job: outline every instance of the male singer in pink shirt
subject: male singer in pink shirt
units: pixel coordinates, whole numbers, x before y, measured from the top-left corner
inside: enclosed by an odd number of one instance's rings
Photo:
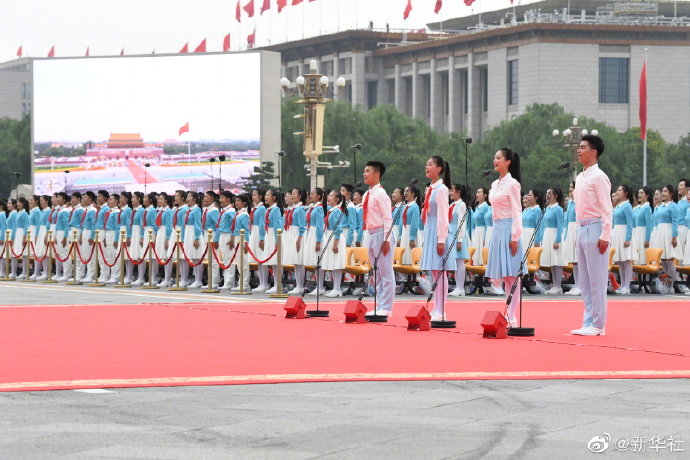
[[[579,271],[579,282],[585,306],[582,328],[571,331],[571,334],[588,336],[605,335],[605,327],[607,312],[607,276],[609,253],[609,245],[612,227],[612,217],[611,186],[609,178],[598,166],[598,158],[603,154],[605,146],[601,138],[594,135],[584,135],[577,151],[578,159],[583,166],[583,171],[577,176],[574,194],[577,220],[576,235],[576,248]]]
[[[368,315],[390,316],[392,312],[395,289],[395,277],[393,269],[393,248],[395,244],[393,232],[389,232],[392,225],[391,199],[379,183],[385,171],[384,163],[377,161],[370,161],[366,164],[363,174],[363,182],[370,186],[363,198],[363,231],[369,232],[368,247],[369,259],[372,265],[377,255],[381,254],[378,260],[376,280],[377,308],[369,312]],[[384,242],[384,237],[390,233],[389,239]]]

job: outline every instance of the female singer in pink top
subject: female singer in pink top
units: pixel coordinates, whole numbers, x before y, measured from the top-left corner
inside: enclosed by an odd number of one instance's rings
[[[523,255],[521,240],[522,226],[522,216],[519,155],[508,148],[502,148],[496,152],[493,163],[495,171],[499,172],[499,179],[493,182],[489,194],[493,209],[493,222],[494,226],[489,245],[489,251],[486,277],[494,279],[503,279],[506,295],[510,295],[511,288],[516,279]],[[516,310],[520,303],[521,289],[521,282],[517,279],[517,286],[508,309],[508,322],[511,327],[517,326]]]

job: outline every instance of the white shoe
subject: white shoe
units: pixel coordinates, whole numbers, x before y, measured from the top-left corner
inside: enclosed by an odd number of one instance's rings
[[[518,320],[515,318],[508,318],[508,326],[511,328],[518,327]]]
[[[264,292],[267,294],[276,294],[277,292],[277,288],[278,287],[274,286]]]
[[[221,291],[229,290],[230,288],[230,286],[226,285],[224,285],[216,288]]]
[[[54,274],[51,278],[52,281],[56,281],[62,276],[55,275]]]
[[[157,284],[157,287],[169,287],[170,285],[170,283],[168,281],[164,280]]]
[[[300,289],[296,287],[287,293],[290,295],[302,295],[304,291],[304,289]]]
[[[679,293],[686,294],[690,292],[690,289],[684,284],[679,284],[677,287]]]
[[[445,319],[444,315],[440,312],[433,312],[431,317],[431,321],[444,321]]]
[[[35,273],[33,274],[29,277],[29,279],[34,280],[38,279],[37,278],[37,276]]]
[[[377,308],[378,309],[373,309],[369,311],[364,315],[366,316],[390,316],[392,315],[392,311],[387,309]]]
[[[94,280],[89,278],[85,278],[81,280],[81,282],[86,283],[94,283]]]
[[[685,293],[686,296],[690,296],[690,291],[689,291]]]
[[[631,293],[629,288],[618,288],[620,289],[616,290],[616,294],[621,295],[630,295]]]
[[[448,294],[449,296],[458,297],[464,297],[466,294],[464,288],[460,289],[455,289]]]
[[[60,277],[55,280],[59,282],[64,282],[68,280],[68,278],[64,276]]]
[[[313,290],[306,294],[306,295],[315,296],[317,295],[317,291],[321,294],[325,293],[323,289],[313,289]]]
[[[601,329],[591,326],[587,327],[583,327],[583,328],[571,331],[571,334],[575,335],[588,336],[599,336],[597,335],[605,336],[605,329]]]
[[[144,284],[144,281],[139,279],[138,279],[131,283],[132,286],[140,286]]]
[[[255,288],[252,289],[251,292],[259,293],[263,293],[264,292],[268,289],[266,286],[260,285]]]
[[[231,292],[236,292],[240,291],[240,287],[239,286],[235,286],[235,287],[230,288]]]
[[[110,278],[110,279],[106,281],[106,284],[114,284],[119,283],[117,282],[119,281],[114,278]]]
[[[554,286],[545,293],[547,294],[554,295],[559,294],[563,294],[563,292],[562,288]]]
[[[343,295],[342,291],[333,289],[326,294],[324,295],[327,297],[332,297],[330,298],[338,297],[342,297]]]
[[[564,294],[570,296],[581,296],[582,294],[580,288],[576,287],[573,288]]]
[[[185,288],[189,286],[189,282],[187,281],[180,281],[179,285],[181,286],[179,287],[183,287]]]
[[[18,276],[17,275],[16,280],[21,280],[26,279],[26,276],[23,274],[22,274]]]
[[[197,281],[194,282],[187,287],[191,288],[195,288],[194,289],[203,287],[202,286],[202,283]]]
[[[43,281],[48,279],[46,275],[41,275],[41,276],[36,278],[37,281]]]
[[[219,286],[217,284],[213,284],[212,287],[212,289],[217,290],[219,290]],[[201,288],[205,290],[210,288],[209,287],[207,283],[207,285],[203,285]]]

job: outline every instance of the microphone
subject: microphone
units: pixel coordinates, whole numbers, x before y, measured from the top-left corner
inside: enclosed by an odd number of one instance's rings
[[[414,178],[410,180],[409,185],[416,185],[419,181],[419,179],[418,178]]]
[[[570,162],[566,161],[562,163],[561,163],[559,167],[558,168],[559,170],[566,169],[570,167]]]
[[[350,146],[351,149],[358,150],[362,150],[362,144],[358,144],[360,143],[356,144],[352,146]]]
[[[482,177],[485,177],[490,175],[492,171],[488,169],[484,170],[481,174]]]
[[[467,144],[471,144],[472,142],[472,138],[470,137],[466,137],[465,139],[465,143]]]

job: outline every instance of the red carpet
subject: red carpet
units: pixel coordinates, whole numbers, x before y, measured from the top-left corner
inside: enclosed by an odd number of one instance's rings
[[[609,320],[606,337],[575,337],[567,333],[580,325],[582,310],[580,301],[527,301],[524,325],[537,328],[534,338],[482,339],[479,323],[487,310],[501,309],[502,303],[495,301],[449,302],[449,317],[458,321],[458,329],[446,331],[407,332],[404,315],[413,302],[397,303],[394,318],[389,324],[343,324],[343,303],[322,303],[331,310],[331,319],[284,320],[281,303],[225,304],[167,304],[72,306],[0,306],[0,387],[2,391],[104,387],[191,385],[317,381],[442,379],[690,377],[690,343],[684,330],[690,319],[690,301],[617,301],[609,302]]]
[[[129,161],[127,166],[136,184],[142,184],[146,183],[150,184],[160,182],[151,173],[146,171],[146,168],[138,165],[132,161]]]

